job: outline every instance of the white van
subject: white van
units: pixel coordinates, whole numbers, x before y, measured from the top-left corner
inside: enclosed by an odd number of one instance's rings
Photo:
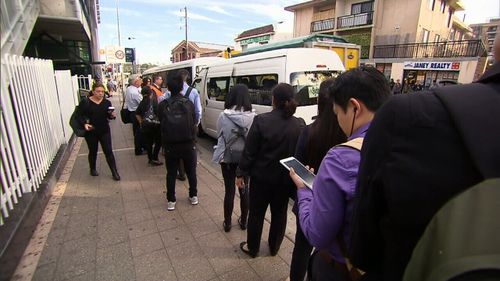
[[[225,98],[231,86],[241,82],[248,86],[253,108],[257,114],[272,111],[271,100],[272,95],[271,89],[279,83],[289,83],[295,88],[295,98],[298,104],[295,116],[303,118],[307,124],[311,123],[313,116],[317,115],[317,97],[320,83],[327,78],[335,78],[345,69],[338,55],[334,51],[312,48],[293,48],[276,50],[237,57],[209,65],[198,73],[193,85],[200,93],[203,110],[201,121],[201,128],[204,132],[212,137],[217,138],[217,120],[221,111],[223,111]]]
[[[192,80],[200,70],[210,64],[217,63],[217,62],[226,61],[226,59],[218,57],[205,57],[203,58],[197,58],[189,60],[174,63],[162,66],[153,67],[144,71],[142,75],[151,78],[156,75],[161,75],[163,78],[163,83],[161,87],[163,91],[166,91],[167,89],[166,83],[168,78],[175,74],[178,70],[182,69],[186,69],[191,75],[188,79],[187,84],[191,85]]]

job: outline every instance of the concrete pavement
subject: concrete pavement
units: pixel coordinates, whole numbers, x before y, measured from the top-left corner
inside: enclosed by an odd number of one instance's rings
[[[98,170],[101,176],[93,177],[89,175],[86,144],[81,138],[75,147],[73,169],[68,168],[67,182],[58,202],[49,203],[48,209],[52,210],[54,219],[46,218],[38,227],[46,229],[46,234],[39,234],[31,245],[39,246],[39,251],[33,246],[26,249],[26,256],[32,256],[32,272],[22,263],[13,280],[29,280],[33,273],[33,280],[223,280],[284,280],[288,275],[295,228],[294,216],[289,212],[287,235],[277,256],[270,257],[266,241],[261,242],[260,257],[251,259],[239,250],[239,243],[246,240],[246,232],[241,230],[237,224],[239,205],[236,198],[232,229],[228,234],[222,230],[224,186],[218,167],[208,163],[211,151],[199,144],[199,160],[197,172],[199,205],[193,206],[189,204],[187,182],[176,181],[177,204],[175,212],[166,211],[165,184],[165,166],[151,167],[147,165],[147,156],[134,156],[131,125],[122,124],[119,118],[112,122],[113,147],[122,181],[113,182],[103,154],[99,153]],[[269,223],[264,224],[263,240],[267,239]],[[115,96],[112,100],[116,108],[121,108]]]

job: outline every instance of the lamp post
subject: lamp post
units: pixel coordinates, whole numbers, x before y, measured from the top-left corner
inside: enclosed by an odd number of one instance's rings
[[[120,47],[121,45],[121,37],[120,30],[119,11],[119,0],[116,0],[116,9],[117,21],[117,25],[118,43]],[[122,94],[125,93],[125,83],[123,73],[123,64],[120,64],[120,67],[119,67],[121,75]]]

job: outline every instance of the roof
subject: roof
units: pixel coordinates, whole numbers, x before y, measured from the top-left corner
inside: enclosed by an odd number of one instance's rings
[[[267,51],[279,49],[304,47],[304,44],[308,42],[329,42],[346,43],[350,43],[341,37],[336,36],[332,35],[320,34],[313,34],[311,35],[294,38],[290,40],[281,41],[260,46],[256,47],[250,48],[238,55],[244,55],[257,53]]]
[[[310,1],[309,1],[293,5],[289,6],[284,8],[284,10],[292,12],[309,7],[314,6],[320,3],[324,3],[328,1],[329,0],[312,0]]]
[[[227,47],[231,47],[232,48],[234,46],[222,45],[223,44],[209,43],[192,41],[188,41],[189,47],[194,49],[196,51],[202,53],[204,53],[216,51],[223,51],[227,49]],[[176,51],[177,49],[186,47],[185,46],[185,40],[182,40],[181,42],[172,49],[172,53]]]
[[[248,30],[245,31],[238,35],[238,36],[235,40],[237,41],[244,38],[256,36],[264,34],[273,33],[274,31],[274,26],[271,24],[264,26]]]

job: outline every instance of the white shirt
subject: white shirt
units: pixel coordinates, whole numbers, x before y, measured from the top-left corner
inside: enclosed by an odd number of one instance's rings
[[[130,111],[136,111],[137,108],[143,97],[140,93],[140,89],[132,85],[128,87],[127,86],[125,97],[125,107]]]

